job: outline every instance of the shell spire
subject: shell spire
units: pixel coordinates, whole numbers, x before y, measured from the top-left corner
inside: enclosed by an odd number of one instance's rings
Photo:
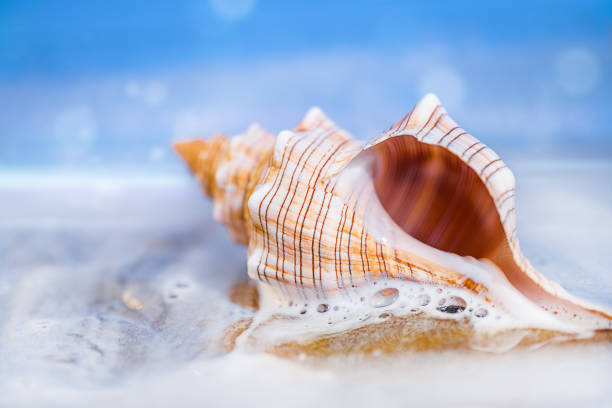
[[[506,309],[513,308],[511,293],[518,292],[545,312],[569,320],[576,318],[599,327],[610,327],[610,313],[576,298],[537,272],[522,254],[517,238],[514,196],[515,182],[513,174],[496,153],[462,129],[452,120],[435,95],[427,94],[407,116],[364,145],[335,124],[318,108],[312,108],[294,129],[280,132],[276,138],[256,126],[231,139],[216,135],[211,140],[178,143],[176,148],[214,201],[214,218],[225,223],[236,241],[248,244],[248,274],[277,298],[326,298],[340,294],[348,296],[361,286],[378,279],[397,279],[467,289]]]
[[[201,140],[181,141],[174,144],[175,149],[187,164],[189,168],[200,182],[204,190],[209,197],[213,197],[216,189],[215,182],[215,175],[218,168],[220,159],[226,154],[229,146],[229,139],[221,134],[216,134],[208,141]]]
[[[271,154],[274,141],[273,135],[267,132],[257,124],[253,124],[245,132],[230,139],[218,133],[208,140],[198,140],[178,142],[174,144],[175,149],[195,175],[207,195],[213,199],[215,220],[223,223],[228,227],[232,239],[239,243],[248,244],[248,229],[250,224],[246,222],[247,212],[246,202],[267,162]]]

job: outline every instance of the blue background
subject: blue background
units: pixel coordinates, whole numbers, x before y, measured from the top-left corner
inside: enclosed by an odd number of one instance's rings
[[[183,169],[169,147],[172,140],[222,131],[236,134],[255,121],[274,132],[293,126],[310,106],[316,105],[359,138],[368,139],[407,113],[426,92],[436,92],[457,122],[501,154],[548,155],[609,159],[612,155],[610,108],[612,103],[612,3],[603,1],[423,2],[364,1],[318,1],[298,2],[257,0],[152,2],[148,1],[59,1],[0,1],[0,169],[4,171],[63,171],[112,172],[137,171],[147,174],[169,174]]]

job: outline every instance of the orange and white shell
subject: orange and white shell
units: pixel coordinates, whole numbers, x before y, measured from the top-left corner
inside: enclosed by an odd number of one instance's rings
[[[382,278],[399,279],[468,289],[490,302],[504,304],[504,296],[492,289],[492,282],[501,278],[542,309],[565,319],[579,318],[597,322],[596,327],[609,327],[612,316],[607,312],[574,297],[536,271],[521,252],[517,236],[514,193],[515,183],[513,174],[496,153],[459,127],[447,113],[436,96],[428,93],[409,114],[366,144],[356,140],[326,117],[319,108],[312,108],[294,130],[281,131],[276,138],[254,124],[243,134],[230,138],[216,136],[207,141],[198,140],[176,143],[176,148],[214,201],[214,217],[228,227],[234,240],[248,245],[248,275],[279,296],[287,298],[325,298],[348,293],[369,281]]]

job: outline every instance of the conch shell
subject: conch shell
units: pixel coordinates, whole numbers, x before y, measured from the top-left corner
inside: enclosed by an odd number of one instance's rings
[[[199,140],[175,143],[175,147],[214,202],[214,219],[226,224],[234,241],[248,245],[248,274],[277,299],[326,299],[350,294],[369,282],[379,279],[397,279],[449,287],[465,288],[489,302],[507,310],[514,308],[511,293],[517,292],[558,321],[575,323],[592,328],[610,328],[610,313],[574,297],[536,271],[521,252],[516,229],[514,176],[498,155],[455,123],[434,94],[427,94],[410,113],[366,144],[361,143],[331,121],[317,108],[312,108],[293,131],[281,131],[276,138],[256,125],[231,139],[218,135],[207,141]]]

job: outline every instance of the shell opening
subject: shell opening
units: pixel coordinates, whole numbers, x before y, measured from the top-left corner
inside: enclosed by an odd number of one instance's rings
[[[478,259],[488,259],[498,266],[513,286],[540,305],[548,305],[558,302],[524,273],[516,263],[509,245],[495,204],[485,185],[474,170],[459,157],[442,146],[423,143],[408,134],[383,140],[365,151],[365,155],[370,155],[370,172],[378,199],[385,210],[397,225],[413,238],[439,250]]]
[[[430,246],[443,251],[479,259],[485,258],[497,265],[512,285],[524,295],[545,309],[563,310],[568,315],[580,313],[584,310],[609,317],[607,313],[588,307],[580,306],[559,287],[549,283],[527,264],[528,271],[523,270],[516,262],[493,199],[483,181],[469,165],[469,157],[459,157],[444,147],[421,142],[411,135],[400,135],[380,141],[363,152],[366,157],[376,194],[383,208],[398,226],[410,236]]]
[[[444,251],[477,258],[495,258],[494,254],[506,243],[506,237],[492,198],[477,174],[457,156],[442,147],[419,142],[413,136],[405,136],[388,138],[368,149],[374,156],[370,169],[376,192],[381,203],[393,220],[406,232],[413,237],[428,245]]]

